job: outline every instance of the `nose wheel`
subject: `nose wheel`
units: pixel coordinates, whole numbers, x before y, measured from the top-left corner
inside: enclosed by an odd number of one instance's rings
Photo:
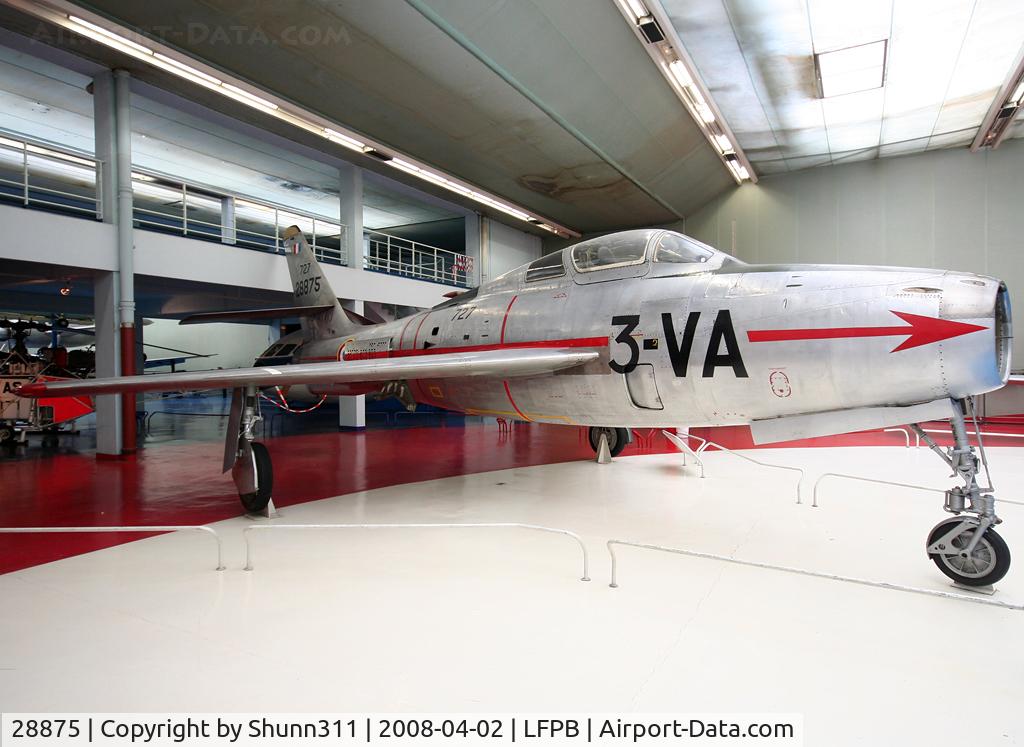
[[[927,554],[943,574],[961,585],[976,587],[991,586],[1003,578],[1010,567],[1010,551],[1005,541],[993,528],[1001,522],[995,511],[995,497],[981,433],[973,409],[973,401],[967,400],[951,400],[953,412],[950,422],[954,440],[954,446],[943,449],[917,424],[911,426],[917,434],[953,471],[953,475],[961,478],[965,484],[946,491],[944,510],[955,515],[937,524],[929,534],[926,545]],[[965,413],[970,413],[978,441],[977,452],[967,436]],[[984,489],[977,482],[980,457],[988,484]]]
[[[957,583],[968,586],[990,586],[1001,580],[1010,568],[1010,552],[1005,540],[992,528],[982,531],[978,523],[970,519],[954,517],[941,522],[933,528],[928,538],[928,550],[929,556],[941,572]]]

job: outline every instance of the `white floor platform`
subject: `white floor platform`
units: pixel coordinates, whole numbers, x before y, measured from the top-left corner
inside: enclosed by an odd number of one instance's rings
[[[226,572],[215,573],[212,541],[198,534],[166,535],[0,577],[0,703],[5,711],[191,711],[790,712],[805,714],[807,744],[1024,743],[1024,612],[621,547],[619,589],[608,588],[607,538],[635,540],[940,590],[953,590],[923,553],[925,534],[943,516],[938,495],[852,482],[824,482],[818,509],[810,507],[810,486],[821,471],[842,471],[944,487],[947,470],[927,449],[873,448],[761,450],[757,458],[807,468],[805,504],[794,504],[796,475],[757,467],[724,453],[706,454],[707,479],[675,455],[623,458],[610,465],[580,462],[467,476],[349,495],[281,510],[280,522],[523,522],[570,529],[582,535],[591,552],[591,583],[580,582],[580,550],[569,538],[510,529],[271,532],[259,535],[256,570],[245,573],[241,530],[253,522],[242,518],[214,525],[225,539]],[[1004,505],[1001,532],[1019,557],[995,597],[1024,604],[1024,507]],[[1024,449],[990,449],[994,474],[1005,498],[1024,499]]]

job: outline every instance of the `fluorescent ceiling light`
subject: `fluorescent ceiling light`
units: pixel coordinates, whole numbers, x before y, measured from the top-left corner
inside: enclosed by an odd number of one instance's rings
[[[1018,85],[1008,100],[1011,102],[1016,102],[1020,104],[1024,103],[1024,79]]]
[[[113,43],[126,46],[140,53],[147,55],[154,55],[153,51],[146,47],[100,26],[73,15],[68,15],[69,20],[84,28],[79,30],[84,35],[106,44]]]
[[[218,86],[222,85],[223,81],[198,69],[180,62],[173,58],[158,53],[154,53],[154,57],[153,64],[158,66],[175,74],[192,79],[198,79],[196,82]]]
[[[697,112],[703,122],[709,124],[715,122],[715,116],[708,105],[701,98],[696,101],[695,106]]]
[[[643,18],[651,14],[640,0],[625,0],[627,7],[637,21],[642,18]]]
[[[259,106],[272,110],[276,110],[279,108],[277,104],[262,98],[243,89],[227,83],[222,83],[221,87],[227,95],[235,94]]]
[[[330,140],[337,143],[354,150],[361,151],[366,147],[365,143],[347,135],[330,128],[323,128],[324,135]]]
[[[729,137],[723,134],[713,136],[716,144],[717,144],[721,152],[724,153],[733,152],[733,147]]]
[[[815,54],[815,61],[823,99],[882,87],[884,83],[887,40],[881,40],[875,42],[822,53]]]
[[[693,85],[693,80],[682,61],[677,59],[670,63],[668,67],[670,72],[680,85],[685,87]]]
[[[740,181],[749,179],[749,173],[745,167],[737,161],[728,161],[729,166]]]

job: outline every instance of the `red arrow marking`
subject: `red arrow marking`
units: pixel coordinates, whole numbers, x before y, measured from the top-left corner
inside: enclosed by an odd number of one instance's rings
[[[890,352],[895,352],[987,329],[988,327],[895,311],[890,312],[907,322],[909,326],[789,329],[748,331],[747,335],[749,342],[769,342],[801,340],[873,337],[907,335],[907,339]]]

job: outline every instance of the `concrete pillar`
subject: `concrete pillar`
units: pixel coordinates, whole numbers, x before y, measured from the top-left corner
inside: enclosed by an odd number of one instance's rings
[[[134,277],[133,194],[131,171],[131,155],[130,76],[126,70],[114,70],[116,180],[117,184],[117,236],[120,288],[118,304],[120,321],[121,354],[121,375],[131,376],[141,372],[136,369]],[[134,453],[136,446],[136,394],[124,394],[122,404],[122,453]]]
[[[231,196],[226,196],[221,198],[221,228],[222,244],[236,244],[235,202],[235,198]]]
[[[103,222],[116,225],[118,214],[117,194],[116,127],[114,80],[112,72],[107,71],[93,78],[92,86],[94,113],[95,156],[100,162],[100,194]],[[117,271],[97,275],[94,281],[94,313],[96,325],[96,376],[101,377],[117,376],[121,373],[118,306],[120,279]],[[95,397],[97,424],[97,453],[103,455],[120,455],[122,447],[121,398],[112,394]]]
[[[478,216],[480,227],[479,233],[480,253],[479,283],[483,283],[490,279],[490,240],[489,236],[490,230],[490,219],[484,216]]]
[[[465,254],[472,259],[472,270],[467,276],[467,283],[470,288],[480,285],[482,259],[481,252],[481,215],[474,213],[464,217],[465,227]]]
[[[117,307],[118,297],[118,278],[115,272],[96,273],[94,280],[94,302],[96,369],[96,377],[110,377],[119,375],[121,370]],[[115,456],[122,454],[121,399],[119,395],[101,395],[95,397],[97,428],[97,455]]]
[[[340,211],[339,220],[345,228],[343,246],[347,254],[347,263],[350,268],[362,270],[364,266],[363,214],[363,171],[350,163],[339,167]]]
[[[338,397],[339,415],[339,428],[346,430],[361,430],[366,426],[365,411],[365,394],[356,396],[344,396]],[[364,302],[360,300],[350,300],[340,299],[343,307],[362,315],[364,311]]]

